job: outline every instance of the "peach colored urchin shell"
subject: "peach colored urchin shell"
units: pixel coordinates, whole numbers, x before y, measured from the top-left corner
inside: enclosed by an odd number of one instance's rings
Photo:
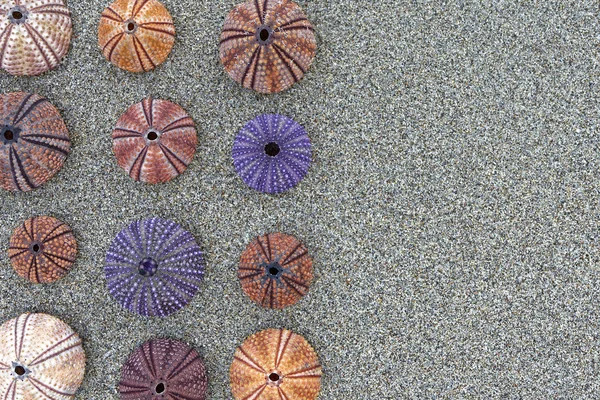
[[[16,92],[0,96],[0,186],[7,190],[14,191],[29,191],[40,186],[50,179],[62,166],[70,150],[70,141],[67,129],[57,109],[46,99],[36,94]]]
[[[72,32],[72,23],[69,10],[64,4],[62,0],[0,0],[0,67],[5,69],[11,75],[38,75],[57,66],[68,51]]]
[[[166,100],[147,98],[141,102],[133,105],[120,117],[112,134],[113,142],[113,150],[119,165],[135,180],[153,184],[167,182],[185,171],[194,156],[198,139],[194,123],[185,110],[178,105]]]
[[[79,337],[75,331],[64,322],[53,316],[40,313],[25,313],[14,319],[9,320],[0,327],[0,399],[21,400],[51,399],[60,400],[72,399],[80,386],[84,377],[86,357]]]
[[[15,230],[11,238],[8,254],[14,269],[22,277],[34,283],[48,283],[56,281],[66,275],[74,263],[77,252],[77,242],[70,227],[61,221],[53,217],[43,216],[28,219]]]
[[[175,28],[171,16],[162,3],[157,0],[117,0],[104,10],[101,17],[98,32],[99,45],[105,57],[112,63],[122,69],[132,72],[142,72],[151,70],[166,60],[174,44],[175,38]]]
[[[225,69],[233,79],[244,86],[262,93],[275,93],[285,90],[300,80],[309,68],[315,55],[316,43],[313,27],[300,7],[290,0],[248,0],[232,9],[225,21],[220,38],[220,57]]]
[[[306,247],[297,239],[290,235],[277,232],[258,237],[248,245],[241,257],[238,274],[244,292],[255,302],[263,307],[279,309],[296,303],[307,293],[313,277],[312,260]]]
[[[320,383],[322,372],[318,357],[311,345],[301,336],[285,329],[267,329],[250,336],[237,348],[230,370],[230,377],[232,394],[236,400],[312,400],[316,399],[320,390]]]

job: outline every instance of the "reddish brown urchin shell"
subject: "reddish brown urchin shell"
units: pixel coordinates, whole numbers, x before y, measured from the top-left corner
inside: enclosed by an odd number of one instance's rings
[[[77,253],[77,242],[70,227],[61,221],[53,217],[43,216],[28,219],[19,227],[15,230],[11,238],[8,254],[14,269],[22,277],[34,283],[48,283],[56,281],[66,275],[74,263]]]
[[[62,166],[70,150],[70,141],[67,129],[57,109],[44,98],[36,94],[18,92],[0,95],[0,186],[7,190],[14,191],[28,191],[38,187],[50,179]]]
[[[307,293],[313,277],[312,260],[306,247],[295,237],[281,233],[270,233],[263,236],[258,237],[248,245],[241,257],[238,275],[245,293],[255,302],[264,307],[280,309],[298,302]]]
[[[220,38],[220,57],[225,69],[233,79],[244,86],[262,93],[275,93],[285,90],[300,80],[309,68],[315,55],[316,43],[313,27],[300,7],[290,0],[250,0],[235,7],[226,18]]]
[[[169,339],[154,339],[146,342],[134,351],[123,366],[119,387],[120,397],[124,400],[150,400],[158,398],[170,400],[206,400],[207,378],[203,362],[198,352],[184,343]]]
[[[132,72],[141,72],[151,70],[166,60],[174,44],[175,38],[175,28],[171,16],[162,3],[157,0],[117,0],[105,9],[102,14],[98,31],[99,44],[105,57],[112,63],[122,69]]]
[[[267,329],[250,336],[237,348],[230,370],[230,377],[232,394],[236,400],[313,400],[317,398],[320,388],[320,381],[322,372],[318,357],[311,345],[301,336],[288,330],[280,329]]]
[[[68,51],[72,32],[72,24],[69,10],[64,4],[62,0],[5,0],[0,3],[0,67],[5,69],[11,75],[38,75],[57,66]]]
[[[193,120],[188,115],[180,106],[168,101],[149,98],[133,105],[120,117],[112,134],[113,142],[113,150],[119,165],[135,180],[153,184],[167,182],[185,171],[194,156],[198,139]]]

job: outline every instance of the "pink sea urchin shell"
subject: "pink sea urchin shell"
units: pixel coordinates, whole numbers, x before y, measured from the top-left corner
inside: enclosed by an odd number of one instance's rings
[[[64,4],[62,0],[2,0],[0,4],[0,67],[5,69],[11,75],[38,75],[57,66],[68,51],[72,32],[72,23],[69,10]]]

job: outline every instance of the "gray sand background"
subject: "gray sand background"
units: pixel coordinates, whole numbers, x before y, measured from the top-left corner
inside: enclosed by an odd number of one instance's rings
[[[70,0],[75,29],[70,52],[59,69],[36,78],[15,78],[0,72],[0,92],[33,91],[47,97],[61,111],[72,137],[72,152],[61,172],[40,189],[24,194],[0,193],[0,320],[10,319],[27,310],[58,315],[81,334],[88,357],[86,376],[77,399],[116,399],[121,363],[145,340],[164,336],[184,340],[199,350],[209,370],[209,399],[230,399],[228,372],[235,348],[249,335],[267,327],[285,327],[304,335],[318,352],[324,368],[321,400],[424,398],[593,398],[599,396],[600,312],[599,173],[600,169],[599,8],[598,1],[300,1],[318,33],[318,54],[306,79],[283,94],[264,96],[245,90],[226,75],[217,56],[220,27],[236,1],[163,0],[175,19],[178,40],[167,62],[149,74],[129,74],[107,63],[97,46],[97,23],[106,1]],[[205,252],[208,268],[201,291],[187,308],[166,319],[144,318],[125,311],[108,295],[103,274],[104,255],[113,237],[130,221],[150,216],[170,217],[192,232]],[[112,126],[128,106],[149,95],[178,102],[196,121],[199,134],[198,152],[188,171],[170,183],[152,187],[134,182],[115,164],[110,137]],[[249,190],[235,173],[230,155],[233,138],[244,123],[264,111],[290,115],[307,129],[314,147],[314,160],[306,179],[295,189],[276,197]],[[283,311],[261,310],[243,294],[236,275],[240,254],[253,237],[277,229],[295,235],[306,243],[314,259],[316,279],[306,299]],[[6,254],[10,234],[25,218],[49,213],[73,227],[81,249],[72,273],[56,284],[32,286],[14,273]]]

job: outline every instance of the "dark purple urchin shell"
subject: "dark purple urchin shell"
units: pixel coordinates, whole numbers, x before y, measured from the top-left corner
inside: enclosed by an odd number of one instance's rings
[[[184,343],[169,339],[157,339],[148,341],[134,351],[123,366],[119,388],[121,399],[126,400],[150,400],[158,398],[170,400],[206,400],[207,378],[204,365],[198,352]]]
[[[235,169],[246,184],[259,191],[270,193],[279,193],[287,190],[297,185],[305,177],[311,162],[311,142],[304,128],[289,117],[277,114],[263,114],[248,122],[235,138],[232,153]]]
[[[188,304],[199,288],[204,272],[204,262],[201,250],[190,233],[173,221],[155,218],[133,222],[116,236],[107,252],[105,270],[109,292],[124,308],[142,315],[163,317],[171,314]]]

